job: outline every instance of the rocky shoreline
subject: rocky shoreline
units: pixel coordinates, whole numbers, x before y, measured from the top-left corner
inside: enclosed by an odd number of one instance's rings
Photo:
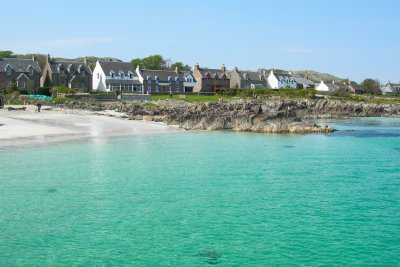
[[[107,103],[91,104],[83,102],[70,102],[54,105],[58,108],[73,109],[80,109],[94,111],[113,110],[125,113],[130,120],[143,120],[161,122],[171,125],[176,125],[187,130],[226,130],[246,132],[281,133],[327,133],[335,131],[332,127],[316,125],[312,120],[323,118],[364,117],[400,117],[400,104],[381,104],[359,103],[331,100],[311,100],[307,99],[287,100],[269,100],[265,101],[240,99],[221,103],[212,102],[202,103],[189,103],[178,101],[168,101],[125,103]]]

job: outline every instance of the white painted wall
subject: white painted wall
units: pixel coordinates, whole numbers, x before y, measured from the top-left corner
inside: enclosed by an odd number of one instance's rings
[[[93,87],[93,91],[106,92],[107,92],[105,80],[106,80],[106,76],[98,61],[97,60],[96,65],[93,71],[92,82]]]
[[[267,79],[267,83],[269,88],[272,89],[279,89],[279,82],[277,78],[275,76],[273,72],[274,71],[271,71]]]
[[[329,90],[328,86],[323,82],[325,81],[321,81],[321,83],[317,85],[315,89],[318,91],[321,91],[328,92]]]

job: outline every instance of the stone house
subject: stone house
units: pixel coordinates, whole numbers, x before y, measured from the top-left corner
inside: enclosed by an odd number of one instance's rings
[[[230,86],[230,80],[227,74],[226,70],[225,65],[222,65],[221,69],[216,69],[200,68],[199,64],[196,64],[194,67],[193,75],[196,80],[196,84],[194,88],[193,87],[193,92],[200,93],[214,93],[216,89],[229,88]]]
[[[22,91],[33,92],[36,88],[40,87],[40,77],[41,69],[39,65],[35,56],[33,56],[32,59],[3,58],[0,58],[0,90],[4,90],[9,85],[15,84],[21,92]]]
[[[135,69],[130,62],[103,62],[97,61],[95,67],[93,71],[93,91],[104,92],[112,92],[118,90],[122,92],[143,93],[143,86]]]
[[[92,91],[92,73],[86,62],[70,62],[56,61],[51,59],[49,55],[47,55],[45,69],[41,78],[40,82],[42,87],[64,86],[65,87],[76,89],[83,91]]]
[[[262,88],[266,88],[268,87],[268,83],[265,77],[265,71],[263,70],[259,70],[258,72],[248,71],[241,71],[236,67],[235,66],[234,70],[229,73],[230,83],[230,87],[233,88],[247,89]]]
[[[177,69],[176,67],[175,71],[167,70],[153,70],[141,69],[137,65],[136,72],[140,81],[143,85],[143,92],[147,94],[156,93],[166,93],[170,94],[175,93],[185,93],[184,84],[184,74]]]
[[[268,88],[273,89],[292,88],[297,88],[297,84],[290,72],[288,73],[275,72],[271,70],[269,75],[267,78],[268,84]]]
[[[306,77],[306,78],[301,77],[297,77],[293,76],[294,79],[297,84],[297,88],[300,89],[308,89],[315,88],[315,83],[310,80]]]

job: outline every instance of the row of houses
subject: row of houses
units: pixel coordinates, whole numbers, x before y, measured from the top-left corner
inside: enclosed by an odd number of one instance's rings
[[[343,89],[351,93],[358,94],[364,93],[362,86],[353,82],[325,82],[315,83],[306,77],[295,76],[290,72],[285,72],[261,69],[257,71],[248,71],[240,70],[236,67],[232,70],[227,70],[224,64],[218,69],[204,68],[196,64],[193,71],[167,70],[154,70],[142,69],[138,66],[134,67],[130,62],[105,62],[97,61],[92,71],[86,62],[74,62],[53,60],[48,54],[43,73],[35,56],[30,59],[0,58],[0,89],[4,88],[9,85],[14,84],[22,91],[27,91],[39,87],[63,86],[84,91],[105,92],[113,92],[118,91],[147,94],[158,93],[183,93],[187,92],[202,93],[214,93],[217,89],[230,88],[255,89],[260,88],[280,89],[287,88],[314,88],[318,91],[325,92],[332,92]],[[383,94],[400,94],[400,85],[389,82],[381,88]]]

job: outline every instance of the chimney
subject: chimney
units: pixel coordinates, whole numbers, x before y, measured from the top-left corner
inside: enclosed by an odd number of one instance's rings
[[[224,72],[226,72],[226,68],[224,64],[222,64],[221,68],[222,72],[226,73]]]
[[[136,67],[136,71],[139,72],[140,70],[140,68],[139,63]]]
[[[85,56],[84,60],[84,64],[88,65],[87,64],[87,58]]]
[[[32,60],[35,61],[37,61],[37,58],[36,54],[33,54],[32,56]]]
[[[51,59],[50,54],[48,54],[46,59],[46,63],[52,62],[51,61]]]
[[[238,72],[238,68],[236,66],[234,69],[235,72]]]
[[[177,65],[175,68],[175,73],[178,73],[179,71]]]
[[[194,67],[194,70],[198,70],[199,68],[199,64],[197,62]]]

